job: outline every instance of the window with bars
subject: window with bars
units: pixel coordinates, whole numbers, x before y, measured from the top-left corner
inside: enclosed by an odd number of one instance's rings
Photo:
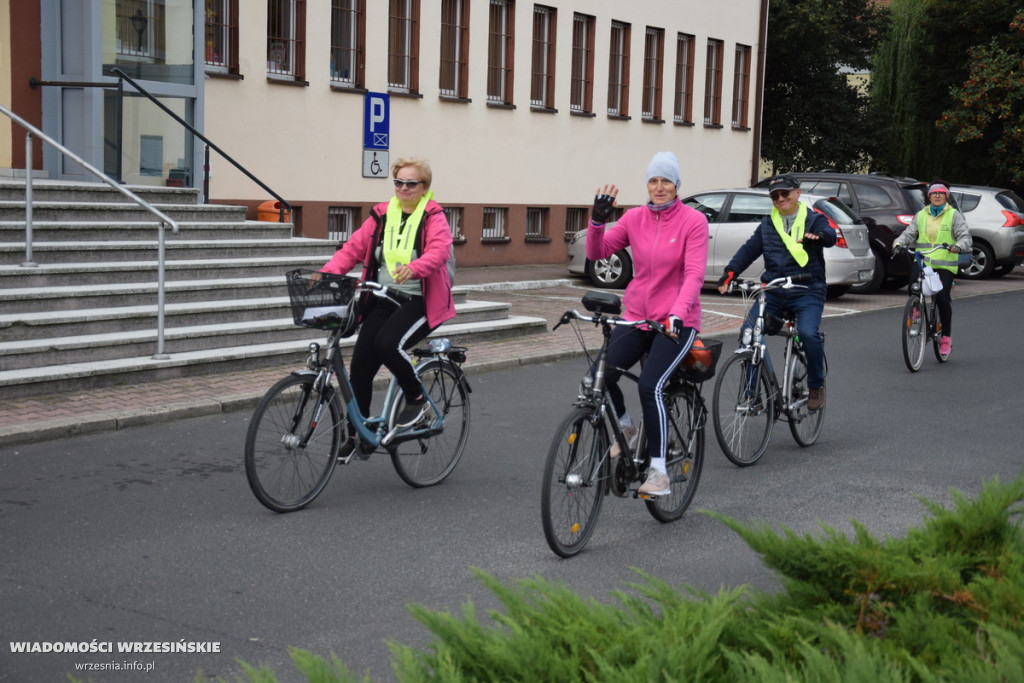
[[[695,39],[693,35],[678,33],[677,38],[677,50],[675,88],[675,101],[673,118],[676,123],[693,123],[693,76]]]
[[[490,0],[487,93],[488,103],[512,105],[514,50],[514,0]]]
[[[589,210],[582,208],[566,208],[566,218],[564,235],[565,241],[569,241],[581,230],[587,227],[588,223]]]
[[[219,73],[238,74],[238,37],[239,33],[238,20],[238,0],[205,0],[205,67],[208,72]]]
[[[392,92],[412,94],[418,92],[419,8],[419,0],[390,0],[389,19],[389,50],[388,87]]]
[[[548,208],[528,207],[526,217],[526,227],[525,234],[526,238],[546,238],[548,231]]]
[[[456,242],[462,242],[466,239],[463,230],[463,219],[464,209],[461,207],[454,207],[446,206],[442,209],[449,224],[453,240]]]
[[[613,21],[611,25],[611,38],[609,52],[609,83],[607,113],[612,116],[628,117],[629,73],[630,30],[630,24],[617,21]]]
[[[546,109],[554,109],[554,87],[556,40],[556,25],[557,13],[555,9],[535,4],[533,16],[532,72],[531,89],[531,106]]]
[[[365,20],[365,0],[332,0],[331,22],[330,75],[332,85],[348,88],[364,88]]]
[[[359,224],[360,215],[360,211],[358,207],[330,206],[328,209],[328,239],[342,244],[348,241]]]
[[[732,126],[742,128],[748,128],[748,118],[747,113],[748,107],[751,47],[737,44],[735,52],[735,64],[733,90],[732,115]]]
[[[483,211],[482,241],[495,240],[507,240],[507,233],[506,229],[507,221],[507,208],[499,207],[485,207]]]
[[[721,126],[721,105],[723,45],[723,40],[709,39],[707,43],[707,56],[704,111],[704,124],[710,126]]]
[[[649,121],[660,121],[663,80],[664,40],[664,30],[659,28],[647,27],[645,33],[644,76],[644,82],[642,96],[642,117]]]
[[[441,96],[468,99],[469,17],[470,0],[441,0],[441,43],[439,89]]]
[[[153,0],[117,0],[115,11],[116,19],[116,27],[117,63],[126,63],[161,64],[165,62],[166,54],[166,20],[164,3]]]
[[[572,65],[570,103],[570,111],[580,113],[591,113],[593,109],[593,98],[595,17],[576,13],[573,19],[573,38],[571,60]]]
[[[273,77],[294,79],[298,81],[305,79],[305,11],[306,5],[305,0],[268,0],[267,53],[267,74]]]

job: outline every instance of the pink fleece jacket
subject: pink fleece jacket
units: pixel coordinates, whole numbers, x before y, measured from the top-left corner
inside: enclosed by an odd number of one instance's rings
[[[708,254],[709,232],[706,217],[698,211],[677,201],[662,211],[655,211],[645,205],[630,209],[609,229],[591,222],[587,230],[586,255],[591,261],[605,258],[628,245],[631,249],[634,275],[624,294],[624,318],[628,320],[648,319],[661,321],[670,315],[678,317],[684,325],[699,331],[701,322],[700,292],[704,279]]]
[[[452,242],[450,227],[441,207],[437,202],[431,200],[427,203],[422,229],[422,253],[408,264],[417,279],[421,280],[427,319],[429,326],[435,328],[456,315],[447,268],[447,262]],[[379,266],[374,256],[375,246],[374,238],[378,223],[377,216],[386,216],[388,201],[375,206],[372,213],[361,226],[321,269],[322,272],[346,274],[358,263],[363,262],[363,279],[374,280]]]

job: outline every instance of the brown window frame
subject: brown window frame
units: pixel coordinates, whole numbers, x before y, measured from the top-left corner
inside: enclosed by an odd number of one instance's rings
[[[341,89],[351,89],[362,90],[365,86],[366,17],[366,0],[332,0],[331,15],[330,77],[332,86]],[[352,64],[348,77],[343,77],[341,69],[342,64]],[[343,37],[345,27],[349,27],[353,35]],[[352,38],[352,45],[345,45],[345,38]],[[345,13],[353,15],[345,18]]]
[[[419,0],[389,0],[388,43],[388,92],[398,94],[417,95],[419,91],[419,48],[420,4]]]
[[[267,75],[269,80],[286,81],[306,84],[305,60],[306,30],[306,0],[267,0],[268,10],[267,17]],[[275,11],[275,6],[281,10],[287,10],[287,19],[282,11]],[[280,65],[275,68],[272,66],[275,62]]]
[[[645,30],[645,43],[642,100],[642,120],[652,122],[662,122],[663,67],[664,61],[664,29],[648,26]]]
[[[570,82],[570,109],[571,113],[588,114],[593,113],[594,57],[596,20],[594,16],[574,13],[573,21],[572,64],[572,70]]]
[[[441,0],[441,27],[439,81],[439,92],[442,97],[454,98],[468,101],[469,41],[470,0]]]
[[[675,90],[674,122],[684,124],[693,124],[694,75],[695,35],[680,33],[677,36],[677,50]]]
[[[531,107],[546,110],[554,110],[555,92],[554,94],[557,45],[557,9],[542,5],[534,5],[533,18],[531,91],[530,98]]]
[[[631,24],[613,20],[611,24],[611,39],[609,49],[609,72],[607,112],[610,117],[619,118],[629,118],[629,64],[630,58]]]
[[[489,9],[488,35],[489,41],[488,50],[487,95],[488,105],[512,107],[513,103],[515,27],[515,0],[490,0]]]
[[[709,38],[707,44],[707,60],[705,84],[704,125],[708,127],[721,127],[721,114],[722,84],[724,49],[724,41],[716,39]]]
[[[238,48],[239,50],[238,0],[205,0],[205,52],[204,59],[206,72],[214,75],[218,74],[239,75]],[[217,53],[218,44],[223,49]]]
[[[748,112],[751,56],[752,50],[750,46],[737,44],[735,50],[735,57],[733,91],[732,113],[731,122],[733,128],[742,129],[748,129]]]

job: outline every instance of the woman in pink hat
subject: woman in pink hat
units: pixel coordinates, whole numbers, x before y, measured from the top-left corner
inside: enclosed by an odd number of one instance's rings
[[[934,295],[942,330],[939,352],[943,357],[948,356],[951,350],[952,312],[950,290],[959,267],[958,254],[971,252],[972,240],[965,220],[961,212],[948,203],[949,191],[945,183],[935,182],[928,189],[928,205],[917,214],[914,221],[894,240],[894,250],[909,248],[925,251],[942,244],[954,245],[949,249],[939,249],[923,256],[924,264],[934,269],[938,274],[942,283],[942,290]],[[915,282],[918,276],[916,259],[911,274],[911,282]]]

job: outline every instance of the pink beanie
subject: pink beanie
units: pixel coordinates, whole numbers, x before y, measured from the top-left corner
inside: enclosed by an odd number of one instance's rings
[[[928,189],[928,194],[937,193],[943,193],[947,195],[950,194],[948,189],[944,184],[936,183],[931,185]]]

